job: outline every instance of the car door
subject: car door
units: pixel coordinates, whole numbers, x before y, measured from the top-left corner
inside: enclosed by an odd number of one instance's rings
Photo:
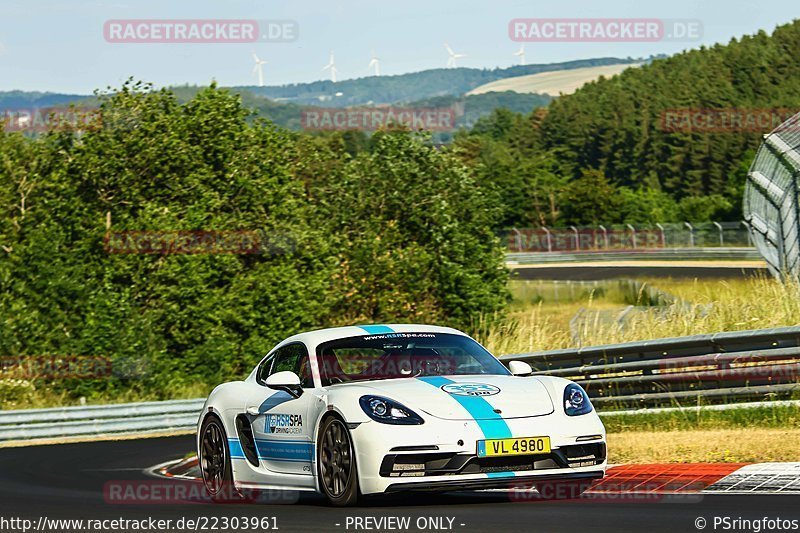
[[[256,376],[255,393],[246,406],[260,460],[268,470],[275,472],[308,475],[312,475],[313,445],[313,430],[310,411],[316,397],[310,392],[314,387],[307,349],[303,343],[295,342],[284,346],[275,351],[270,358],[262,363]],[[304,393],[297,399],[289,393],[268,388],[264,383],[268,376],[281,371],[291,371],[296,373],[300,378]]]

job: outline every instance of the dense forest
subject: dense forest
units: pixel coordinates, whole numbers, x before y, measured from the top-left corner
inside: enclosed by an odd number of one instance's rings
[[[501,191],[506,209],[501,226],[725,220],[737,220],[741,215],[741,200],[746,173],[762,135],[772,129],[738,125],[704,128],[702,122],[676,125],[664,122],[670,113],[683,117],[696,109],[706,116],[716,110],[745,119],[765,113],[776,119],[800,110],[800,20],[778,27],[771,36],[764,32],[711,47],[688,51],[584,86],[574,94],[556,99],[546,109],[523,115],[499,110],[457,138],[456,151],[478,171],[482,180],[494,183]]]

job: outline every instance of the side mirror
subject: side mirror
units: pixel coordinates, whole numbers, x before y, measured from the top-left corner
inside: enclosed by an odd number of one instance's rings
[[[530,375],[533,371],[531,367],[528,363],[521,361],[514,360],[509,363],[509,368],[513,376],[523,376]]]
[[[268,376],[265,382],[266,386],[272,389],[286,392],[298,399],[302,395],[303,390],[300,384],[300,379],[298,375],[291,371],[281,371]]]

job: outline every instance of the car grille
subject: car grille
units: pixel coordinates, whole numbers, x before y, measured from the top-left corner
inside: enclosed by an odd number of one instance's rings
[[[475,455],[442,452],[428,453],[390,454],[385,456],[380,467],[380,476],[385,477],[409,477],[457,475],[498,472],[516,472],[561,469],[562,468],[592,466],[603,463],[606,456],[606,443],[588,443],[586,444],[563,446],[553,450],[549,454],[508,456],[502,457],[479,457]]]

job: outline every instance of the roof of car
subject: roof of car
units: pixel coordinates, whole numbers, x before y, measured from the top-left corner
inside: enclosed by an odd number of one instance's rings
[[[301,341],[308,345],[317,345],[321,343],[343,338],[370,335],[377,335],[395,333],[445,333],[463,335],[467,334],[453,328],[420,324],[371,324],[369,325],[349,326],[323,329],[301,333],[288,338],[279,344],[284,344],[296,341]]]

